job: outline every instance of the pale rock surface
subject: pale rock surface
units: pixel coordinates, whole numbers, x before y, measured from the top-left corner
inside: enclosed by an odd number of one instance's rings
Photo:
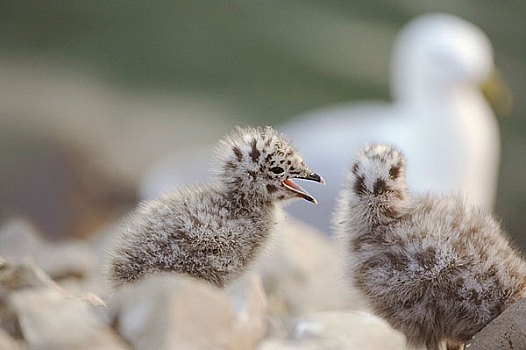
[[[275,349],[286,350],[322,350],[326,349],[337,350],[347,350],[351,349],[370,350],[388,349],[393,350],[405,350],[406,341],[404,336],[391,328],[381,319],[371,314],[361,311],[348,312],[328,312],[316,313],[297,320],[292,328],[292,333],[288,339],[270,338],[261,343],[257,350],[271,350]]]
[[[43,290],[24,290],[13,293],[10,297],[10,301],[17,315],[23,337],[31,349],[54,349],[58,350],[77,349],[127,349],[126,344],[110,329],[101,324],[87,304],[76,299],[66,297],[55,289],[48,288]]]
[[[342,260],[336,248],[326,235],[309,225],[292,218],[288,218],[281,226],[268,256],[263,258],[257,269],[261,274],[263,282],[269,301],[270,313],[276,315],[299,315],[319,311],[355,308],[359,306],[349,295],[343,272]]]
[[[267,318],[268,304],[267,299],[260,276],[254,273],[250,273],[243,277],[240,282],[235,283],[226,290],[227,295],[234,309],[236,317],[234,325],[234,333],[239,339],[239,344],[246,344],[247,348],[254,348],[257,342],[265,336],[267,331]]]
[[[85,293],[79,296],[74,296],[56,284],[42,269],[37,266],[31,258],[25,258],[18,262],[0,259],[0,329],[4,330],[12,337],[16,339],[17,348],[24,348],[26,344],[29,349],[127,349],[126,344],[108,327],[101,322],[93,311],[97,308],[103,308],[104,302],[93,293]],[[3,337],[0,333],[0,349],[9,348],[1,342],[9,338]]]
[[[17,217],[6,222],[0,229],[0,256],[14,260],[18,260],[28,257],[32,257],[41,268],[54,279],[68,277],[85,277],[92,269],[93,264],[91,253],[86,244],[79,241],[73,241],[57,243],[43,241],[34,226],[25,220]]]
[[[50,288],[59,288],[44,271],[39,267],[35,263],[31,258],[25,258],[20,261],[15,263],[0,257],[0,289],[3,294],[21,289],[30,288],[41,288],[45,287]]]
[[[51,288],[55,287],[54,282],[30,259],[25,259],[19,263],[15,263],[9,262],[0,258],[0,328],[5,330],[13,337],[20,339],[22,336],[16,313],[9,299],[9,297],[13,291],[34,288]]]
[[[474,336],[472,340],[465,346],[466,350],[503,350],[526,349],[526,298],[511,306]]]
[[[0,349],[5,350],[16,350],[25,349],[25,346],[18,341],[17,341],[13,338],[12,338],[8,332],[1,328],[0,329]]]
[[[117,324],[119,333],[137,349],[252,349],[266,333],[265,315],[266,301],[265,296],[257,277],[252,277],[237,288],[233,287],[229,294],[206,283],[180,275],[170,274],[152,275],[133,285],[124,287],[114,295],[113,304],[118,310]]]

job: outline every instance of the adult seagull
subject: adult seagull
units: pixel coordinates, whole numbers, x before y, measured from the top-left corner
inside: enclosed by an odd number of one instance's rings
[[[460,18],[447,14],[428,14],[413,20],[402,29],[395,42],[392,60],[391,86],[393,102],[352,103],[320,109],[301,116],[281,128],[301,151],[312,167],[322,171],[327,182],[327,187],[319,197],[319,208],[308,208],[292,205],[289,211],[328,232],[335,198],[341,184],[345,168],[354,152],[367,143],[388,143],[402,150],[408,162],[407,173],[408,186],[418,192],[461,193],[468,201],[485,208],[492,208],[495,202],[500,153],[500,134],[496,119],[480,88],[484,85],[494,88],[496,78],[491,43],[484,33],[476,26]],[[509,103],[509,95],[500,93],[498,102],[504,107]]]
[[[324,108],[298,117],[293,121],[281,127],[313,167],[323,173],[328,185],[318,196],[319,207],[311,207],[293,204],[288,208],[291,213],[329,232],[334,200],[339,190],[345,168],[354,153],[366,143],[389,143],[403,151],[408,162],[407,179],[410,188],[418,191],[461,192],[472,202],[482,207],[491,208],[495,201],[500,151],[499,129],[495,117],[480,88],[484,85],[502,109],[506,109],[509,101],[507,90],[500,87],[496,78],[491,44],[485,34],[473,24],[449,14],[428,14],[413,20],[402,29],[394,45],[392,61],[392,102],[351,103]],[[166,155],[154,164],[142,178],[140,188],[141,198],[152,198],[176,185],[192,183],[206,178],[207,159],[212,157],[208,146]]]

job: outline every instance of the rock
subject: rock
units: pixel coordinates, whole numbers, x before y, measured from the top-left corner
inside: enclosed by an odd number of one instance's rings
[[[90,310],[87,304],[73,298],[68,298],[54,288],[41,288],[39,289],[26,289],[12,293],[9,297],[10,303],[17,314],[22,335],[30,348],[35,349],[109,349],[127,349],[126,345],[110,328],[103,325]]]
[[[89,273],[92,269],[93,263],[91,253],[87,245],[79,241],[73,241],[58,243],[53,243],[42,240],[34,227],[28,222],[19,218],[8,220],[0,229],[0,256],[15,260],[19,260],[30,255],[42,269],[54,279],[69,277],[83,277]]]
[[[526,298],[509,307],[500,315],[487,325],[479,332],[475,335],[471,341],[466,344],[465,350],[501,350],[526,349]]]
[[[6,331],[1,328],[0,329],[0,349],[5,350],[15,350],[22,349],[22,345],[10,336]]]
[[[340,350],[354,349],[367,350],[388,349],[392,350],[405,349],[406,340],[404,336],[391,328],[381,319],[371,314],[361,311],[351,312],[330,312],[316,313],[295,322],[292,333],[288,339],[281,339],[273,338],[267,339],[260,344],[257,350],[271,350],[275,349],[286,350],[322,350],[327,349]]]
[[[76,298],[94,307],[107,307],[107,305],[100,297],[95,294],[91,292],[86,292],[81,294]]]
[[[134,285],[125,287],[115,295],[114,301],[119,311],[117,323],[119,333],[137,349],[252,349],[265,333],[264,309],[264,297],[256,279],[245,285],[231,298],[225,292],[198,280],[172,274],[161,274],[150,276]],[[233,300],[238,300],[237,305],[233,305]]]
[[[12,336],[20,340],[22,336],[17,316],[9,301],[9,296],[13,291],[32,288],[48,288],[55,287],[54,282],[30,259],[26,259],[16,264],[0,259],[0,327],[6,330]]]
[[[30,348],[41,349],[88,349],[92,347],[105,349],[124,349],[123,343],[96,315],[97,308],[103,308],[104,302],[94,294],[88,292],[76,297],[57,285],[31,258],[25,258],[16,263],[8,260],[0,259],[0,329],[4,329],[12,337],[19,341],[24,340]],[[3,338],[0,336],[0,349],[5,349],[2,345]]]
[[[226,291],[235,312],[234,333],[238,343],[241,349],[250,349],[255,348],[257,342],[265,336],[267,329],[267,322],[266,317],[268,309],[267,299],[260,276],[255,274],[249,274],[242,279],[240,283],[235,283]]]
[[[14,263],[0,258],[0,291],[4,294],[20,289],[31,288],[40,288],[44,287],[53,288],[59,288],[44,271],[39,267],[35,263],[31,258],[23,258],[20,262]]]
[[[357,306],[350,297],[343,273],[342,262],[336,249],[329,238],[311,226],[296,220],[288,219],[280,230],[271,252],[270,256],[263,257],[260,265],[256,269],[261,272],[265,291],[269,299],[269,307],[273,315],[300,315],[319,311],[334,310],[353,308]]]

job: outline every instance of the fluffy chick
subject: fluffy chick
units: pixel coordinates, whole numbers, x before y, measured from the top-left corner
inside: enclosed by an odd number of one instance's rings
[[[116,285],[134,281],[149,273],[161,271],[171,271],[190,275],[221,287],[240,274],[261,250],[277,223],[279,204],[289,199],[300,197],[315,203],[316,199],[290,179],[295,178],[306,179],[324,183],[321,177],[309,170],[296,150],[279,134],[269,127],[263,129],[245,128],[236,128],[231,135],[220,141],[217,153],[216,182],[180,188],[157,199],[141,204],[129,219],[124,233],[110,259],[110,277]]]
[[[446,343],[449,349],[454,344],[464,343],[511,304],[526,296],[526,264],[518,252],[511,247],[507,237],[490,213],[468,206],[460,198],[427,196],[414,197],[405,189],[405,159],[396,149],[383,145],[367,146],[357,153],[339,197],[333,221],[337,235],[343,239],[346,252],[347,272],[353,287],[363,295],[374,312],[385,319],[392,327],[406,334],[409,345],[414,347],[425,346],[430,350],[435,350]]]

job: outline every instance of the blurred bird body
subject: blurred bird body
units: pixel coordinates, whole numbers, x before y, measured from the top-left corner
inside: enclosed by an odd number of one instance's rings
[[[470,23],[450,15],[434,14],[420,17],[408,24],[400,33],[394,46],[392,62],[392,85],[393,103],[352,103],[320,109],[306,114],[281,128],[308,157],[312,166],[323,169],[329,185],[327,189],[320,197],[320,210],[316,212],[308,209],[300,213],[294,205],[289,209],[294,214],[322,228],[327,230],[335,196],[342,181],[345,159],[366,143],[375,142],[393,144],[400,148],[412,164],[407,175],[407,180],[413,190],[463,194],[469,202],[488,209],[493,207],[496,195],[500,154],[500,132],[494,115],[478,86],[491,77],[493,66],[493,61],[491,44],[482,31]]]
[[[317,202],[307,192],[293,182],[291,178],[302,178],[323,183],[323,179],[309,170],[297,152],[280,135],[270,128],[262,129],[238,129],[220,143],[217,154],[216,182],[179,188],[157,199],[145,202],[132,214],[126,225],[126,230],[112,255],[110,263],[110,277],[117,285],[135,281],[147,274],[163,271],[182,273],[205,280],[220,287],[240,275],[261,251],[273,232],[278,220],[280,203],[298,197]]]
[[[348,276],[353,288],[363,295],[374,312],[406,335],[410,346],[425,346],[430,350],[438,350],[441,343],[456,344],[465,342],[511,304],[526,296],[526,262],[510,245],[507,237],[490,213],[467,204],[458,197],[413,196],[406,190],[404,157],[397,151],[387,146],[377,145],[364,148],[357,153],[353,164],[349,170],[338,200],[334,223],[337,235],[343,240]]]

